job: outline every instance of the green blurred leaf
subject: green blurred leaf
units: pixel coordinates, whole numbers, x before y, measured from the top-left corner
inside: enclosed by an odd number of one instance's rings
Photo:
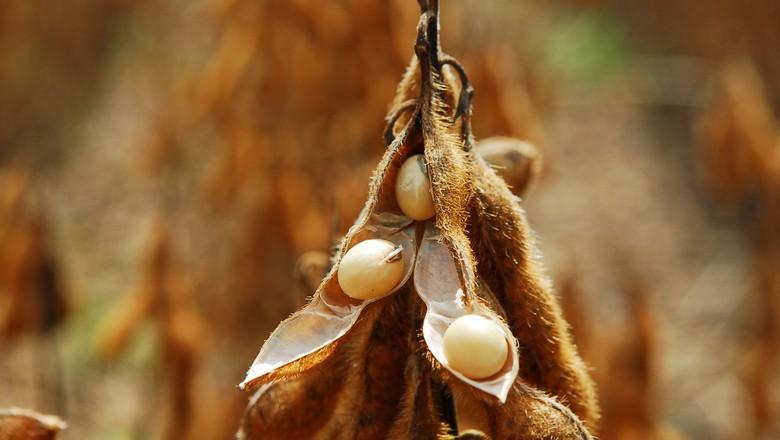
[[[565,18],[558,24],[552,27],[548,34],[543,37],[543,53],[549,66],[565,75],[572,76],[586,80],[600,80],[622,68],[625,64],[627,56],[626,39],[625,33],[619,22],[605,14],[597,13],[583,13],[573,17]]]

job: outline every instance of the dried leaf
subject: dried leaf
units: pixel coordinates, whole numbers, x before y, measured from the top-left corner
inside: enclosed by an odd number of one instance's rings
[[[44,334],[52,330],[67,317],[68,309],[65,286],[61,277],[58,262],[51,248],[48,225],[42,207],[36,201],[27,172],[8,171],[0,175],[0,339],[12,339],[24,333]]]
[[[778,137],[778,130],[770,103],[767,98],[761,78],[753,65],[744,61],[731,61],[718,69],[715,79],[715,94],[699,117],[697,124],[698,150],[704,173],[715,193],[725,201],[734,201],[754,190],[761,184],[762,177],[767,174],[766,166],[771,162],[770,157]]]
[[[200,318],[192,301],[194,287],[189,277],[174,271],[172,246],[165,219],[159,218],[153,226],[144,269],[139,288],[135,289],[120,302],[108,316],[98,337],[98,349],[103,357],[112,358],[122,350],[132,334],[144,319],[153,319],[158,325],[162,351],[161,355],[164,361],[159,371],[164,378],[163,385],[167,388],[166,393],[167,418],[164,423],[166,439],[174,439],[186,437],[193,418],[193,385],[201,357],[208,343],[206,327]]]
[[[655,331],[657,327],[650,307],[646,298],[647,294],[640,282],[635,277],[626,279],[624,291],[630,306],[630,316],[621,335],[611,348],[606,368],[602,394],[604,405],[603,427],[600,433],[606,438],[623,438],[634,433],[651,434],[659,430],[660,424],[657,419],[654,369],[657,355]]]

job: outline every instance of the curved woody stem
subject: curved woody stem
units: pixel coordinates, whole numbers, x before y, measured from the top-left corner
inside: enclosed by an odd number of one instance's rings
[[[407,111],[415,109],[418,103],[418,99],[412,99],[405,101],[392,110],[386,119],[387,121],[383,134],[383,138],[386,146],[389,146],[396,138],[395,127],[400,116],[407,112]]]
[[[442,67],[448,65],[456,72],[461,84],[461,90],[452,119],[453,123],[460,117],[462,121],[462,133],[464,137],[466,149],[470,149],[472,141],[471,116],[472,102],[474,91],[464,67],[453,57],[441,50],[440,39],[439,0],[418,0],[421,10],[421,15],[417,28],[417,36],[414,50],[419,62],[421,84],[419,97],[415,100],[408,100],[393,110],[387,118],[387,123],[383,135],[386,146],[390,144],[395,138],[394,128],[398,119],[402,114],[416,106],[420,101],[426,105],[430,105],[433,89],[432,75],[442,76]]]
[[[462,116],[462,133],[465,139],[466,148],[470,148],[472,135],[471,126],[471,112],[474,89],[463,66],[453,57],[445,53],[441,49],[439,34],[440,33],[439,4],[438,0],[418,0],[421,8],[421,15],[417,30],[417,37],[415,45],[415,53],[420,62],[421,78],[421,97],[425,102],[431,98],[432,90],[431,74],[442,76],[441,70],[444,65],[449,65],[457,74],[461,83],[461,90],[452,120],[453,122]]]
[[[471,116],[472,112],[472,102],[474,94],[474,89],[469,80],[466,72],[463,66],[453,57],[447,54],[444,54],[441,61],[441,65],[448,65],[453,68],[458,75],[461,83],[461,90],[453,120],[454,122],[458,117],[462,117],[462,133],[464,138],[466,149],[470,149],[472,142]]]
[[[440,74],[441,66],[439,56],[440,51],[439,38],[439,5],[438,0],[418,0],[421,8],[421,16],[417,28],[417,36],[414,51],[420,63],[421,79],[421,98],[425,100],[430,99],[432,85],[431,74]]]

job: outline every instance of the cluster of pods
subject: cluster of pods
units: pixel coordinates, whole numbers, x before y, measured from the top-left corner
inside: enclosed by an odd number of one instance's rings
[[[507,339],[501,327],[491,320],[477,314],[466,314],[453,321],[444,333],[443,342],[444,362],[453,369],[472,379],[485,379],[499,372],[506,363],[509,351]],[[338,271],[338,283],[346,295],[357,300],[373,300],[381,298],[395,291],[403,281],[404,271],[403,246],[383,239],[368,239],[358,243],[348,250],[342,259]],[[408,158],[399,169],[395,185],[396,200],[403,214],[415,221],[424,222],[435,216],[434,203],[431,194],[431,186],[423,155],[417,154]]]
[[[462,65],[439,49],[438,2],[420,2],[422,11],[412,60],[398,87],[384,134],[386,150],[371,179],[365,206],[332,255],[329,268],[308,304],[281,323],[267,339],[240,386],[253,392],[238,438],[298,437],[303,438],[449,438],[450,433],[482,432],[482,438],[591,438],[581,420],[592,427],[599,415],[590,378],[571,341],[555,297],[537,265],[537,254],[518,200],[506,183],[522,193],[538,162],[516,142],[480,145],[473,138],[470,122],[472,89]],[[491,166],[504,161],[522,164],[529,171],[515,183],[503,180]]]
[[[432,186],[424,155],[405,147],[406,154],[397,155],[379,183],[375,203],[369,202],[358,220],[348,233],[339,252],[334,257],[330,273],[326,275],[314,298],[306,307],[280,324],[266,342],[241,387],[253,389],[255,384],[287,376],[291,371],[306,370],[305,365],[327,355],[332,345],[349,332],[366,306],[407,288],[417,293],[427,309],[422,325],[422,332],[429,351],[442,366],[459,379],[504,401],[518,372],[517,344],[505,322],[486,307],[468,299],[462,288],[457,266],[436,224],[436,209],[432,193]]]

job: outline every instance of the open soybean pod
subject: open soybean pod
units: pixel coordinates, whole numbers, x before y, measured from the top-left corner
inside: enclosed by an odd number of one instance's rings
[[[428,45],[417,45],[416,51],[421,67],[422,100],[421,127],[436,213],[435,226],[428,223],[420,246],[414,280],[415,289],[427,307],[423,325],[423,334],[429,350],[441,365],[461,381],[504,402],[515,381],[518,371],[518,359],[517,344],[511,331],[504,321],[479,298],[479,285],[476,262],[467,232],[471,204],[475,190],[473,172],[475,155],[465,147],[469,137],[467,125],[459,127],[454,121],[464,110],[461,106],[468,106],[470,88],[463,77],[462,90],[453,90],[454,81],[446,81],[442,73],[437,38],[432,35],[438,33],[438,17],[423,14],[417,31],[435,43]],[[444,336],[448,328],[460,317],[466,315],[478,315],[486,318],[496,326],[504,336],[508,345],[508,357],[499,371],[483,379],[476,379],[455,368],[445,355]],[[456,67],[457,71],[463,74],[462,68]],[[460,66],[450,59],[453,66]],[[467,124],[467,120],[462,120],[460,124]]]
[[[251,398],[238,438],[247,439],[285,438],[318,439],[353,438],[386,438],[399,413],[399,404],[405,393],[406,375],[411,373],[407,364],[418,357],[411,355],[413,349],[408,343],[412,320],[409,300],[414,299],[408,288],[404,288],[383,300],[372,303],[363,310],[359,319],[346,336],[333,346],[333,353],[321,362],[312,366],[302,374],[261,385]],[[388,438],[407,438],[400,436]]]
[[[363,310],[377,299],[356,300],[345,294],[338,281],[338,271],[342,260],[351,247],[370,238],[386,240],[400,247],[400,257],[403,263],[403,274],[391,293],[401,288],[411,276],[416,255],[415,228],[412,220],[402,214],[395,199],[393,188],[399,167],[413,153],[407,136],[413,122],[409,122],[400,134],[388,148],[373,176],[370,185],[368,198],[358,218],[344,238],[335,257],[333,266],[322,282],[308,305],[281,323],[264,344],[241,385],[241,389],[252,388],[257,384],[273,379],[301,373],[325,359],[335,349],[334,344],[352,328]]]
[[[426,305],[426,311],[422,329],[424,338],[428,348],[440,364],[456,377],[472,387],[489,394],[504,402],[517,377],[518,369],[518,357],[516,340],[504,321],[478,299],[474,298],[466,302],[465,294],[461,288],[455,262],[434,225],[428,224],[420,246],[414,277],[415,290]],[[476,315],[484,317],[493,322],[498,326],[509,347],[509,353],[503,367],[496,373],[485,379],[472,379],[451,366],[445,354],[444,345],[444,335],[448,328],[459,318],[466,315]]]
[[[444,439],[459,435],[485,438],[525,440],[591,438],[580,419],[593,428],[598,414],[592,384],[571,340],[550,287],[537,267],[536,252],[518,200],[503,181],[476,153],[470,128],[471,90],[463,68],[452,58],[439,52],[437,0],[420,1],[422,11],[415,48],[415,57],[402,80],[387,122],[385,138],[388,148],[374,175],[365,207],[335,256],[334,264],[309,305],[279,326],[262,350],[243,386],[265,383],[254,393],[238,438],[339,438]],[[345,256],[359,242],[372,238],[386,239],[404,248],[404,272],[394,294],[379,300],[353,301],[336,281]],[[411,200],[421,200],[429,186],[435,216],[429,220],[430,209],[415,222],[403,215],[394,190],[401,165],[415,154],[424,154],[424,161],[414,162],[412,183],[427,178],[426,191],[410,191]],[[468,351],[494,350],[491,362],[469,366]],[[450,350],[448,335],[455,335],[470,343],[465,351]],[[441,69],[449,65],[459,78]]]
[[[426,157],[436,212],[436,225],[454,261],[466,306],[478,303],[480,294],[479,284],[481,279],[496,297],[491,306],[494,312],[506,316],[506,321],[520,347],[517,377],[504,405],[496,406],[488,401],[494,417],[492,433],[496,438],[540,438],[532,433],[546,431],[562,438],[569,432],[583,438],[590,437],[578,419],[593,429],[598,419],[598,407],[592,382],[573,344],[553,291],[542,271],[530,229],[518,201],[501,178],[482,160],[475,156],[470,123],[471,107],[470,102],[471,88],[463,68],[452,58],[439,52],[437,2],[429,1],[434,7],[420,18],[416,50],[421,69],[421,120]],[[453,67],[460,77],[460,91],[448,90],[441,73],[444,64]],[[528,417],[520,421],[511,414],[525,413]],[[453,382],[453,392],[457,397],[458,384]],[[418,265],[424,260],[418,255]]]
[[[577,353],[550,282],[544,274],[539,252],[534,242],[531,231],[521,207],[502,179],[483,162],[477,161],[474,169],[477,188],[472,212],[480,214],[472,216],[469,232],[475,255],[479,263],[479,274],[496,297],[498,308],[506,312],[507,320],[521,348],[519,377],[526,384],[564,402],[590,428],[594,428],[600,415],[594,387],[586,366]]]

